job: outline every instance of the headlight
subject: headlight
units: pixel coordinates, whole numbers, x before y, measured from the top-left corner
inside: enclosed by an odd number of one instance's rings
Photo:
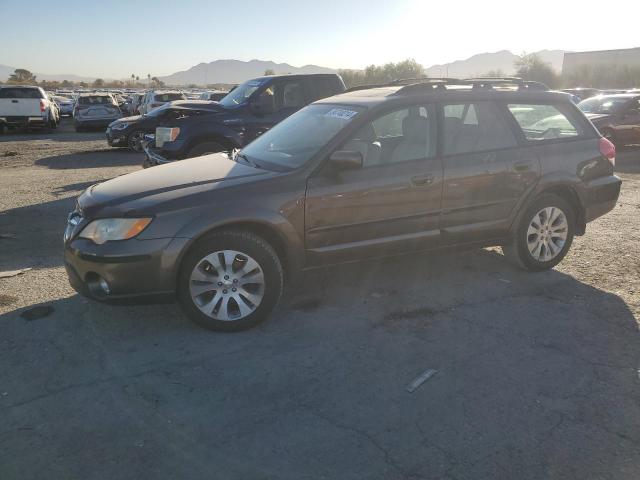
[[[156,134],[155,141],[157,147],[162,147],[164,143],[174,141],[178,136],[180,132],[180,128],[174,127],[175,128],[160,127],[156,127]]]
[[[128,127],[128,123],[124,122],[119,122],[121,123],[115,123],[111,125],[111,129],[114,130],[122,130]]]
[[[89,239],[99,245],[111,240],[123,240],[132,238],[136,236],[144,230],[153,218],[111,218],[109,219],[102,219],[94,220],[82,230],[79,237]]]

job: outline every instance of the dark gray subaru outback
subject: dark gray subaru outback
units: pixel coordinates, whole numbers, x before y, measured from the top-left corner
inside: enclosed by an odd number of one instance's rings
[[[408,82],[354,91],[315,102],[283,121],[234,155],[214,154],[125,175],[88,188],[78,199],[76,210],[70,214],[64,240],[66,270],[75,290],[98,300],[174,292],[188,317],[205,328],[230,331],[248,328],[265,319],[277,304],[286,281],[300,270],[338,262],[450,247],[502,245],[505,255],[522,267],[534,271],[552,268],[565,257],[574,236],[584,234],[587,223],[614,208],[622,181],[614,175],[615,149],[571,102],[568,95],[541,90],[538,85],[515,79],[438,80]]]

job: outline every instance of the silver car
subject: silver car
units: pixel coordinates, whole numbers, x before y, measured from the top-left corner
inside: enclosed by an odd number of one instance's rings
[[[122,113],[116,101],[112,95],[108,93],[87,93],[78,95],[73,114],[76,131],[81,131],[88,127],[105,127],[115,120],[122,118]]]

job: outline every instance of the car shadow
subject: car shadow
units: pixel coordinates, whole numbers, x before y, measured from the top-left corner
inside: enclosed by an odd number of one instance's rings
[[[95,465],[96,459],[77,429],[81,425],[95,433],[94,448],[109,448],[122,461],[99,464],[105,476],[135,476],[135,460],[120,433],[126,428],[128,438],[142,438],[173,467],[172,475],[181,478],[213,468],[232,477],[264,476],[276,471],[287,472],[289,478],[307,478],[321,472],[328,478],[633,478],[640,468],[639,339],[637,319],[623,299],[556,270],[534,274],[513,269],[495,249],[443,255],[414,255],[342,265],[306,273],[268,322],[252,330],[234,335],[210,333],[192,326],[173,305],[111,307],[75,296],[47,303],[54,312],[35,321],[22,318],[23,308],[0,316],[1,336],[13,345],[0,359],[14,367],[0,374],[3,390],[11,392],[2,428],[10,471],[27,466],[16,450],[24,443],[40,451],[38,463],[72,473]],[[407,393],[406,386],[428,368],[438,372],[415,392]],[[16,428],[34,412],[40,412],[38,432]],[[64,459],[43,446],[49,438],[65,445]],[[108,401],[87,407],[86,398],[101,398],[107,392]],[[46,343],[56,348],[38,348]]]
[[[78,153],[69,154],[46,157],[36,160],[34,165],[45,167],[52,169],[72,169],[95,168],[141,165],[144,156],[139,153],[129,151],[121,149],[113,149],[109,148]]]

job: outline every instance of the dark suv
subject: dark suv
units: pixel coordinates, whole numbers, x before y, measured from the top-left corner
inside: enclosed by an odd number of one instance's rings
[[[155,142],[145,145],[146,158],[144,166],[152,166],[170,161],[241,148],[273,126],[311,102],[346,91],[341,76],[334,74],[308,74],[306,75],[291,75],[269,76],[252,79],[240,85],[215,104],[208,115],[178,119],[166,119],[156,129]]]
[[[125,175],[91,187],[79,197],[76,210],[70,214],[65,237],[65,264],[73,288],[97,300],[174,291],[188,316],[200,325],[216,330],[241,330],[265,319],[280,299],[284,283],[302,269],[344,261],[459,246],[501,245],[506,256],[528,270],[550,269],[562,260],[576,235],[585,234],[586,223],[614,208],[622,181],[614,175],[615,147],[601,135],[565,94],[539,91],[522,81],[432,81],[355,91],[315,102],[274,127],[237,153],[195,158]],[[546,119],[559,116],[567,120],[547,127]]]

